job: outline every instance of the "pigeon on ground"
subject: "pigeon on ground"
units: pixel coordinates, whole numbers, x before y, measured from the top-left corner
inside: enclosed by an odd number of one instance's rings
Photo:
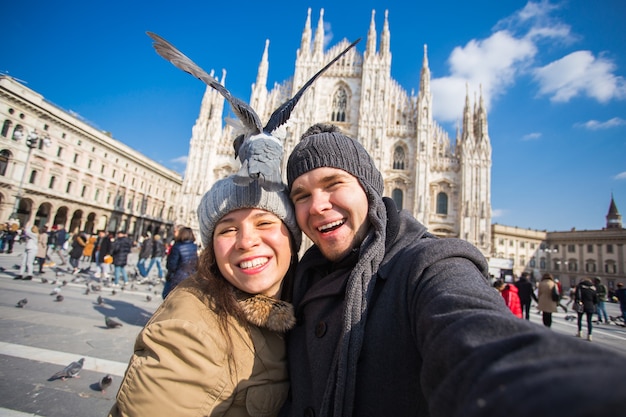
[[[82,369],[84,362],[85,358],[81,358],[76,362],[72,362],[68,365],[61,371],[57,372],[48,379],[50,381],[55,380],[61,378],[64,382],[66,378],[79,378],[79,373]]]
[[[41,283],[48,283],[48,280],[45,278],[41,278]]]
[[[66,281],[68,280],[63,280],[62,282],[62,286],[66,286],[68,282]]]
[[[27,298],[25,298],[20,300],[19,300],[16,305],[16,307],[21,308],[22,308],[26,305],[28,301]]]
[[[60,293],[61,292],[61,288],[59,287],[55,287],[50,294],[51,295],[56,295]]]
[[[88,289],[87,287],[84,294],[87,295],[89,295],[90,291],[89,287]]]
[[[103,305],[104,303],[104,299],[100,296],[98,296],[97,299],[97,304],[99,305]]]
[[[97,292],[101,290],[101,286],[100,285],[92,284],[91,285],[91,291]]]
[[[113,289],[111,293],[111,295],[116,295],[117,293],[115,289]]]
[[[151,294],[150,296],[149,293],[146,297],[146,299],[148,302],[152,300]]]
[[[105,316],[105,323],[108,329],[109,328],[113,328],[122,327],[122,323],[119,322],[107,316]]]
[[[14,264],[13,269],[18,270],[22,269],[21,268],[21,265],[17,264]]]
[[[102,393],[105,393],[105,391],[112,383],[112,378],[110,374],[108,374],[102,378],[99,382],[99,388]]]
[[[0,272],[4,272],[5,270],[5,268],[1,266],[0,267]]]
[[[261,186],[268,190],[281,190],[283,186],[280,170],[284,150],[282,141],[272,135],[274,131],[287,122],[294,108],[304,93],[320,75],[324,72],[358,43],[360,39],[350,45],[308,80],[293,97],[282,104],[273,112],[267,124],[263,126],[258,115],[252,107],[243,101],[235,97],[215,78],[206,72],[166,40],[151,32],[146,32],[154,41],[153,46],[157,53],[175,66],[199,79],[222,95],[229,103],[233,111],[239,120],[243,131],[234,141],[235,157],[240,159],[241,167],[236,176],[235,182],[240,185],[246,186],[254,180],[258,180]]]
[[[60,294],[57,295],[55,300],[58,302],[62,302],[64,300],[64,296]]]

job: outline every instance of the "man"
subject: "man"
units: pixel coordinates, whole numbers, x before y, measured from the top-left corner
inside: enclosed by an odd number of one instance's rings
[[[67,264],[66,263],[63,247],[67,239],[67,233],[63,224],[56,225],[56,231],[54,228],[50,236],[52,237],[52,247],[53,253],[57,254],[61,260],[61,262],[59,265],[63,266]],[[50,238],[49,240],[49,246],[50,244]]]
[[[391,199],[383,198],[384,182],[371,157],[358,142],[326,126],[317,125],[308,130],[289,157],[287,168],[288,186],[299,226],[314,243],[299,262],[293,288],[293,301],[298,322],[287,338],[292,392],[283,411],[290,416],[460,416],[501,415],[504,408],[512,415],[553,415],[555,408],[563,415],[617,415],[623,411],[623,395],[613,388],[624,382],[626,371],[616,368],[614,354],[514,317],[488,281],[488,265],[481,253],[465,240],[436,238],[405,211],[398,211]]]
[[[127,236],[126,232],[122,230],[117,232],[117,237],[112,245],[111,254],[113,256],[114,274],[114,281],[113,286],[118,288],[120,275],[122,276],[125,286],[128,282],[128,277],[126,269],[128,258],[132,248],[132,242]]]
[[[148,232],[143,236],[143,240],[141,244],[138,259],[137,267],[140,275],[144,278],[148,276],[148,272],[146,268],[146,263],[152,255],[153,249],[153,241],[150,232]]]
[[[601,281],[600,277],[595,277],[593,280],[596,290],[597,297],[598,301],[597,305],[598,323],[603,323],[602,317],[604,316],[604,323],[609,324],[605,303],[607,301],[608,291],[607,287]]]
[[[97,271],[95,275],[96,278],[101,278],[103,281],[108,279],[109,268],[109,264],[106,263],[104,258],[111,253],[112,245],[111,236],[103,230],[99,230],[97,239],[95,245],[95,257],[96,267]]]
[[[155,234],[152,241],[153,249],[149,265],[147,269],[147,274],[149,274],[152,267],[156,264],[158,273],[158,278],[162,280],[163,276],[162,259],[165,254],[165,247],[160,235],[159,234]]]
[[[513,284],[518,288],[518,293],[520,300],[525,320],[530,320],[530,311],[532,300],[538,301],[536,296],[534,292],[533,284],[529,280],[529,273],[524,271],[518,281]]]

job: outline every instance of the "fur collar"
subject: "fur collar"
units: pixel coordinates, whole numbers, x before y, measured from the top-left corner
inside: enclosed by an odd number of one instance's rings
[[[272,331],[283,333],[293,328],[296,322],[293,307],[290,303],[263,295],[259,294],[255,295],[251,295],[238,291],[237,297],[238,302],[244,313],[248,321],[255,326],[266,328]]]

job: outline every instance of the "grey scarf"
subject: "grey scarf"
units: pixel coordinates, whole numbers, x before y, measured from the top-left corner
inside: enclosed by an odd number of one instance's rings
[[[376,281],[377,270],[384,257],[385,245],[387,210],[380,196],[368,184],[361,182],[365,189],[369,201],[368,218],[371,224],[370,230],[360,247],[359,258],[348,279],[345,298],[342,333],[337,346],[319,414],[323,417],[331,416],[340,417],[348,417],[352,415],[355,392],[357,363],[363,342],[368,310],[368,304],[371,299]]]

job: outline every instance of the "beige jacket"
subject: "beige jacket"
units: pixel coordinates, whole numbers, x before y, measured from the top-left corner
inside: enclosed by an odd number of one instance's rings
[[[557,312],[557,305],[558,303],[552,300],[552,290],[556,284],[552,279],[542,279],[538,285],[538,305],[537,307],[540,311],[553,313]]]
[[[197,286],[196,278],[187,280],[168,296],[136,339],[134,351],[117,396],[117,401],[108,416],[156,417],[161,416],[245,416],[269,417],[277,415],[287,396],[289,386],[287,373],[285,344],[282,333],[251,325],[249,335],[241,325],[232,320],[233,358],[226,356],[226,342],[217,324],[217,316],[208,306],[208,300],[202,301],[187,288]],[[247,316],[253,315],[257,323],[266,323],[270,309],[283,309],[273,317],[285,326],[284,317],[288,320],[287,328],[293,326],[293,310],[290,304],[260,296],[247,300]]]

